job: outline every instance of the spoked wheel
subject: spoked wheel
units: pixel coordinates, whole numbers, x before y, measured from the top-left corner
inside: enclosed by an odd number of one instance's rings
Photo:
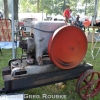
[[[86,99],[92,98],[93,97],[99,92],[100,88],[100,73],[96,71],[93,70],[93,69],[89,69],[91,70],[87,70],[84,74],[81,75],[77,82],[76,89],[78,93],[81,97],[81,98]]]

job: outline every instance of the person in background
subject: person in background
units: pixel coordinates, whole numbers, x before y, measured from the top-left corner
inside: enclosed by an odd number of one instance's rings
[[[65,23],[68,23],[68,21],[70,17],[70,8],[71,7],[67,6],[63,13],[63,15],[65,18]]]
[[[80,18],[79,14],[78,16],[77,14],[76,19],[74,25],[77,26],[79,26],[80,22],[79,20]]]
[[[91,24],[91,22],[87,17],[83,23],[84,27],[84,33],[86,28],[87,28],[89,32],[89,27]]]
[[[97,21],[95,25],[94,23],[93,26],[98,26],[99,27],[97,31],[95,32],[100,32],[100,21]]]
[[[74,19],[72,14],[72,10],[70,8],[70,15],[69,22],[72,26],[74,23]]]
[[[74,24],[76,26],[82,29],[84,27],[82,23],[79,19],[81,18],[79,17],[81,16],[77,15],[76,20]]]
[[[77,22],[78,22],[80,18],[79,14],[78,16],[77,14],[76,21]]]
[[[3,15],[0,11],[0,19],[3,19]]]

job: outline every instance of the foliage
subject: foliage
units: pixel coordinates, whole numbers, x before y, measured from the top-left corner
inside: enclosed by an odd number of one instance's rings
[[[44,12],[48,14],[56,14],[54,15],[58,14],[62,14],[64,9],[66,8],[66,5],[69,5],[73,11],[75,15],[77,13],[82,13],[82,12],[87,14],[85,15],[90,15],[92,16],[94,12],[94,5],[95,7],[94,3],[95,5],[94,1],[96,0],[39,0],[39,12]],[[20,0],[19,12],[37,12],[37,0],[26,0],[26,3],[25,0]],[[81,5],[83,8],[78,7],[79,8],[77,8],[79,1],[81,4]]]
[[[3,11],[3,2],[4,1],[0,0],[0,11]]]
[[[49,14],[49,15],[53,14],[58,15],[56,14],[61,14],[62,16],[63,11],[66,7],[66,5],[69,5],[73,11],[74,14],[80,13],[84,12],[82,13],[86,13],[86,15],[92,16],[94,12],[95,0],[19,0],[19,12],[37,12],[37,2],[39,2],[39,12],[43,12]],[[9,13],[11,13],[11,0],[8,0]],[[5,9],[3,7],[3,0],[0,0],[0,10],[1,10]],[[81,7],[78,7],[78,3],[80,2],[81,3]],[[98,9],[98,15],[100,15],[99,11],[100,7]],[[100,5],[100,2],[99,3]],[[81,8],[82,7],[84,8]]]
[[[48,14],[53,14],[51,13],[58,14],[62,14],[63,11],[66,7],[66,5],[71,5],[72,10],[73,9],[77,3],[78,2],[76,2],[73,0],[68,0],[68,1],[64,3],[64,0],[39,0],[39,11],[42,12],[42,11]],[[37,4],[36,0],[26,0],[26,3],[25,0],[20,0],[20,5],[19,12],[37,12]]]
[[[36,12],[37,11],[36,8],[37,6],[35,1],[31,0],[19,0],[19,12]]]

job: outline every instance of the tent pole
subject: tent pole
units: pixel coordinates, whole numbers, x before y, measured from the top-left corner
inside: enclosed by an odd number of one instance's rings
[[[94,24],[96,24],[96,20],[98,9],[99,0],[95,0],[95,4],[94,13]]]
[[[43,0],[42,1],[42,22],[43,20]]]
[[[15,54],[14,41],[14,1],[12,0],[12,58],[15,59]]]

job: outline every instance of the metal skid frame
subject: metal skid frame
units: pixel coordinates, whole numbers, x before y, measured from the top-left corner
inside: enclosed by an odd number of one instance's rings
[[[69,70],[64,70],[62,69],[50,72],[37,74],[25,76],[23,77],[18,77],[16,78],[12,77],[11,72],[11,70],[9,66],[8,67],[4,67],[2,70],[2,74],[4,82],[4,88],[0,89],[0,93],[10,93],[17,92],[23,90],[34,88],[42,86],[48,85],[59,82],[67,81],[72,79],[76,79],[80,77],[81,74],[90,69],[93,69],[93,66],[91,64],[85,63],[81,63],[83,64],[80,64],[74,68]]]

